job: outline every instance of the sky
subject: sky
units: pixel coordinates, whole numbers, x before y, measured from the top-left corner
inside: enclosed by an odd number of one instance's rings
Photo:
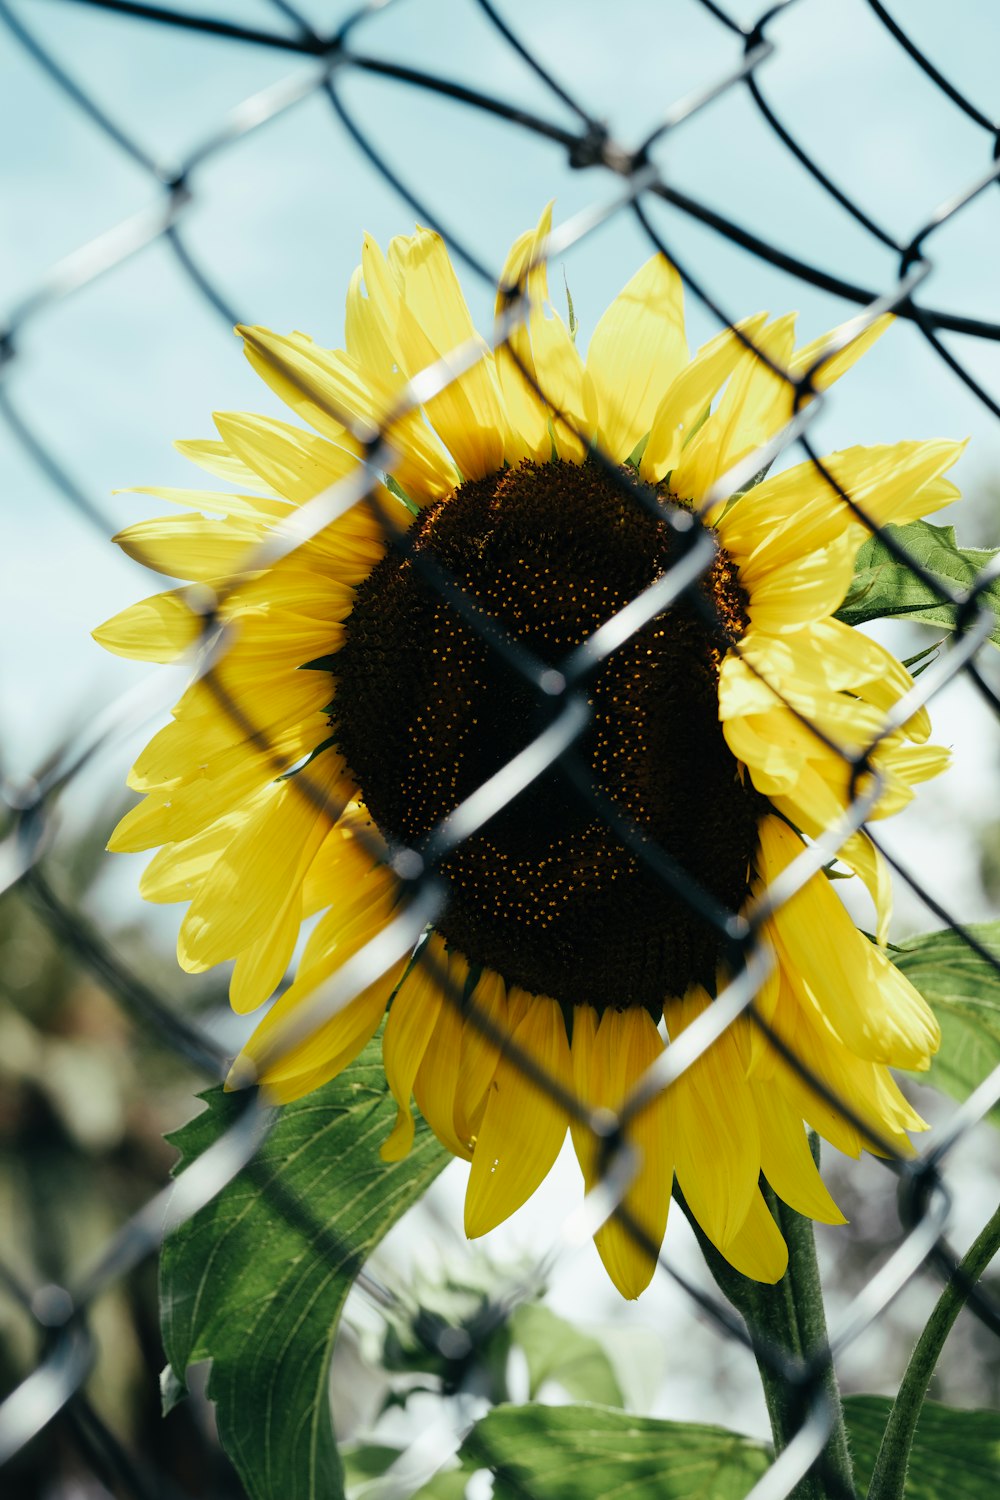
[[[13,14],[169,177],[176,166],[214,142],[189,175],[190,201],[176,219],[184,243],[240,319],[340,343],[345,291],[366,231],[382,242],[413,229],[414,212],[357,147],[325,98],[315,91],[245,134],[231,129],[245,100],[314,78],[317,63],[278,51],[154,26],[66,0],[4,0],[0,27],[0,323],[52,285],[53,269],[119,226],[162,213],[165,194],[155,178],[86,118],[25,51],[3,19]],[[171,448],[173,438],[212,436],[212,410],[279,410],[243,359],[228,321],[197,292],[162,236],[74,291],[38,302],[21,323],[2,379],[10,400],[107,523],[92,525],[76,514],[0,421],[5,543],[0,552],[0,725],[7,772],[28,776],[55,745],[141,680],[143,667],[104,654],[88,636],[92,627],[159,584],[109,543],[114,531],[163,507],[126,487],[198,483],[197,474]],[[773,54],[758,67],[757,82],[794,137],[862,206],[903,242],[990,167],[990,139],[919,72],[861,0],[797,0],[772,22]],[[345,68],[335,80],[346,109],[435,221],[452,230],[495,275],[511,242],[553,198],[556,225],[622,197],[622,179],[600,169],[572,170],[553,142],[428,93]],[[681,101],[739,66],[740,44],[697,0],[506,0],[502,12],[528,48],[628,147],[636,146]],[[895,285],[898,260],[816,186],[764,122],[745,87],[736,86],[667,134],[652,153],[665,181],[790,253],[880,291]],[[899,322],[837,390],[811,431],[820,449],[940,435],[971,438],[955,476],[971,498],[951,517],[966,541],[1000,545],[1000,427],[910,326]],[[956,682],[933,706],[938,734],[955,747],[955,770],[922,793],[920,817],[899,819],[892,845],[932,877],[937,894],[974,918],[995,915],[975,879],[975,827],[1000,794],[996,727],[967,685]],[[354,32],[356,51],[428,70],[511,101],[565,127],[573,117],[489,26],[473,0],[398,0],[374,9]],[[698,276],[728,315],[798,309],[803,340],[853,315],[857,308],[762,262],[677,210],[654,203],[650,215],[672,253]],[[990,319],[1000,319],[1000,192],[991,188],[930,239],[921,301]],[[994,106],[1000,11],[992,0],[907,0],[909,33],[986,113]],[[653,249],[626,209],[570,247],[549,273],[556,301],[565,275],[585,339],[608,301]],[[104,752],[98,768],[72,790],[68,818],[122,785],[142,728]],[[987,387],[1000,394],[1000,345],[949,335],[947,345]],[[211,14],[287,33],[288,25],[266,0],[217,0]],[[493,286],[457,261],[474,317],[488,329]],[[142,861],[121,857],[114,891],[141,912],[134,888]],[[899,894],[900,932],[934,924],[911,895]],[[302,6],[320,29],[332,28],[348,7],[316,1]],[[702,307],[690,306],[692,347],[718,328]],[[885,636],[897,648],[927,637],[899,632]],[[177,683],[164,686],[161,715]],[[169,947],[176,915],[162,929]]]

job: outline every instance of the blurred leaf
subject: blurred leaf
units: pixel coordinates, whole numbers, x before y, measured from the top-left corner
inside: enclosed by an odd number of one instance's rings
[[[836,617],[848,624],[857,625],[876,618],[897,617],[955,628],[956,608],[942,601],[939,595],[892,553],[879,536],[872,536],[859,548],[851,588]],[[958,547],[953,528],[916,520],[905,525],[888,525],[884,529],[924,571],[943,581],[950,588],[970,589],[984,566],[996,555],[994,550]],[[1000,622],[1000,581],[994,581],[982,592],[981,601],[993,608]],[[1000,623],[996,623],[988,639],[1000,647]]]
[[[906,1481],[906,1500],[995,1500],[1000,1476],[1000,1412],[952,1409],[935,1402],[925,1402],[915,1434]],[[844,1408],[859,1490],[865,1495],[892,1403],[888,1397],[863,1395],[844,1398]]]
[[[569,1324],[546,1307],[538,1304],[524,1304],[516,1309],[509,1322],[514,1340],[523,1350],[527,1360],[530,1382],[529,1393],[533,1400],[546,1380],[556,1380],[574,1399],[619,1407],[625,1404],[610,1358],[598,1341]]]
[[[183,1381],[188,1364],[212,1360],[208,1394],[216,1403],[220,1438],[253,1500],[337,1500],[343,1494],[342,1473],[330,1420],[327,1373],[337,1324],[347,1293],[368,1254],[443,1168],[449,1156],[421,1123],[411,1154],[402,1163],[384,1164],[378,1154],[395,1116],[376,1039],[336,1081],[282,1110],[277,1125],[252,1165],[166,1242],[161,1264],[161,1312],[164,1343],[174,1374]],[[215,1089],[204,1095],[208,1108],[171,1138],[187,1166],[219,1138],[245,1107],[242,1099]]]
[[[434,1476],[419,1492],[415,1500],[465,1500],[465,1494],[471,1470],[463,1468],[445,1470]],[[500,1492],[494,1489],[494,1500],[499,1496]]]
[[[763,1443],[716,1427],[635,1417],[616,1410],[595,1406],[545,1406],[498,1407],[475,1425],[459,1452],[461,1468],[440,1476],[418,1492],[417,1500],[448,1500],[462,1493],[434,1487],[458,1474],[466,1478],[480,1468],[490,1468],[495,1476],[493,1500],[607,1500],[627,1494],[630,1500],[741,1500],[771,1463],[771,1453]]]
[[[343,1470],[343,1483],[349,1493],[382,1476],[400,1457],[403,1450],[397,1447],[375,1443],[342,1444],[339,1451]]]
[[[1000,1063],[1000,971],[971,949],[959,934],[949,929],[913,937],[892,952],[892,959],[932,1007],[941,1027],[942,1044],[931,1064],[930,1072],[920,1078],[961,1101]],[[1000,922],[968,924],[968,930],[1000,964]],[[988,1117],[1000,1125],[1000,1105]]]
[[[465,1382],[474,1366],[476,1388],[495,1404],[508,1399],[505,1378],[511,1340],[503,1291],[508,1276],[490,1257],[464,1246],[461,1264],[455,1267],[440,1266],[434,1274],[416,1267],[407,1285],[411,1301],[407,1306],[387,1309],[378,1361],[383,1370],[408,1376],[424,1374],[433,1377],[445,1391]],[[411,1386],[389,1398],[397,1404],[404,1404]]]
[[[632,1417],[621,1412],[589,1406],[529,1407],[496,1408],[474,1427],[459,1452],[460,1468],[443,1472],[419,1491],[416,1500],[461,1500],[468,1477],[485,1467],[495,1474],[494,1500],[611,1500],[627,1493],[630,1500],[741,1500],[773,1461],[770,1445],[715,1427]],[[915,1436],[906,1488],[907,1500],[993,1500],[1000,1471],[1000,1412],[953,1410],[929,1401],[924,1407]],[[865,1495],[892,1402],[885,1396],[846,1397],[844,1407],[860,1496]]]

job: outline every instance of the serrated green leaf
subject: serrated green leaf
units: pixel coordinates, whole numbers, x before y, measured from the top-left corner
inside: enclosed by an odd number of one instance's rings
[[[407,1208],[416,1201],[450,1158],[425,1127],[419,1124],[413,1150],[402,1163],[384,1164],[377,1153],[395,1118],[376,1041],[333,1083],[282,1110],[277,1125],[255,1160],[204,1209],[167,1239],[161,1261],[161,1314],[164,1345],[174,1374],[182,1381],[190,1363],[212,1360],[208,1393],[216,1404],[220,1437],[252,1500],[339,1500],[343,1493],[342,1474],[329,1415],[328,1370],[337,1324],[347,1294],[366,1257]],[[215,1089],[203,1096],[208,1108],[170,1138],[182,1155],[182,1168],[201,1155],[238,1116],[244,1101]]]
[[[493,1500],[613,1500],[627,1494],[630,1500],[741,1500],[771,1463],[771,1451],[761,1442],[717,1427],[636,1417],[601,1406],[532,1406],[497,1407],[475,1425],[460,1450],[461,1474],[466,1477],[482,1467],[494,1472]],[[432,1483],[419,1491],[416,1500],[438,1500],[442,1493]]]
[[[935,1402],[925,1402],[914,1437],[906,1483],[906,1500],[995,1500],[1000,1484],[1000,1413],[994,1411],[953,1409]],[[845,1398],[844,1409],[855,1467],[855,1477],[862,1498],[866,1493],[892,1403],[888,1397],[863,1395]]]
[[[893,960],[932,1007],[942,1029],[942,1043],[929,1072],[919,1077],[962,1102],[1000,1062],[1000,971],[971,949],[959,934],[947,929],[911,938],[892,952]],[[1000,964],[1000,922],[969,924],[967,929]],[[1000,1105],[988,1117],[1000,1125]]]
[[[858,551],[851,588],[836,617],[852,626],[877,618],[902,618],[955,628],[957,608],[942,601],[940,595],[893,555],[880,536],[871,535]],[[997,554],[987,549],[959,547],[951,526],[936,526],[923,520],[901,525],[889,525],[883,529],[926,572],[943,581],[952,590],[972,587],[983,567]],[[1000,581],[994,581],[981,593],[981,601],[993,608],[998,621],[988,639],[1000,647]]]
[[[599,1342],[556,1315],[551,1309],[539,1304],[523,1304],[515,1310],[509,1322],[513,1339],[524,1350],[529,1372],[529,1393],[533,1400],[546,1380],[557,1381],[573,1399],[617,1407],[625,1404],[611,1361]]]

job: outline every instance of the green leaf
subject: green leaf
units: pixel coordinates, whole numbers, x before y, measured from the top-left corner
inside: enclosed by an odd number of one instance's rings
[[[1000,1411],[954,1409],[935,1402],[925,1402],[914,1437],[906,1483],[906,1500],[995,1500],[1000,1474]],[[847,1397],[843,1403],[854,1461],[856,1478],[862,1497],[866,1493],[892,1402],[888,1397],[863,1395]]]
[[[380,1478],[401,1456],[401,1448],[378,1443],[353,1443],[341,1445],[339,1452],[343,1470],[343,1485],[348,1492],[359,1489],[374,1480]]]
[[[339,1500],[344,1486],[329,1414],[328,1369],[337,1323],[348,1292],[367,1255],[442,1169],[449,1157],[423,1125],[419,1125],[413,1150],[403,1162],[385,1165],[377,1154],[395,1119],[375,1039],[355,1063],[328,1086],[283,1109],[275,1129],[252,1164],[191,1220],[168,1238],[161,1260],[161,1313],[164,1344],[173,1372],[182,1382],[189,1364],[212,1360],[208,1394],[216,1402],[220,1439],[253,1500]],[[186,1166],[203,1153],[237,1118],[245,1102],[216,1088],[203,1096],[208,1108],[171,1138]]]
[[[547,1307],[537,1304],[523,1304],[515,1310],[510,1321],[512,1337],[525,1353],[529,1374],[529,1393],[533,1400],[546,1380],[555,1380],[575,1399],[619,1407],[625,1404],[611,1361],[599,1342],[559,1317]]]
[[[958,933],[946,929],[911,938],[892,952],[892,959],[932,1007],[942,1029],[942,1043],[927,1075],[919,1075],[922,1082],[928,1082],[962,1102],[1000,1062],[1000,972],[970,948]],[[968,930],[1000,963],[1000,922],[968,924]],[[1000,1125],[1000,1105],[988,1117]]]
[[[471,1471],[464,1468],[442,1470],[429,1481],[419,1492],[419,1500],[464,1500],[469,1477]]]
[[[445,1492],[433,1486],[443,1477],[450,1481],[454,1472],[467,1476],[484,1467],[495,1473],[493,1500],[608,1500],[628,1494],[629,1500],[741,1500],[771,1463],[771,1451],[761,1442],[715,1427],[642,1418],[598,1406],[546,1406],[496,1407],[472,1429],[458,1455],[462,1466],[419,1490],[417,1500],[439,1500]]]
[[[893,555],[880,536],[870,536],[858,552],[852,586],[836,617],[852,626],[877,618],[898,617],[955,629],[956,607],[942,601],[940,595]],[[983,567],[997,554],[993,550],[958,547],[953,528],[916,520],[905,525],[888,525],[884,529],[917,564],[952,590],[971,588]],[[993,608],[998,621],[988,639],[1000,647],[1000,581],[994,581],[982,592],[981,601]]]

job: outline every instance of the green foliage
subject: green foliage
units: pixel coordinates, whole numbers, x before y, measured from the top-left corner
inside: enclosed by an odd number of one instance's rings
[[[924,1080],[961,1101],[1000,1063],[1000,971],[969,947],[958,933],[944,929],[912,938],[892,952],[893,960],[932,1007],[942,1029],[942,1044]],[[968,925],[968,930],[1000,964],[1000,922]],[[991,1111],[992,1122],[1000,1124],[1000,1106]]]
[[[600,1406],[529,1406],[496,1407],[472,1429],[459,1453],[460,1469],[439,1476],[419,1492],[416,1500],[451,1500],[463,1490],[442,1487],[485,1467],[495,1474],[493,1500],[608,1500],[626,1494],[634,1500],[741,1500],[772,1461],[766,1445],[718,1427],[641,1418]]]
[[[403,1163],[384,1164],[377,1153],[395,1118],[376,1039],[337,1081],[282,1110],[274,1131],[253,1164],[165,1243],[161,1268],[161,1309],[164,1344],[175,1376],[183,1382],[189,1364],[212,1360],[208,1393],[216,1403],[221,1440],[253,1500],[337,1500],[343,1493],[342,1473],[330,1420],[327,1386],[331,1351],[345,1298],[364,1260],[406,1209],[419,1198],[449,1158],[424,1126],[419,1126],[413,1150]],[[244,1101],[215,1088],[203,1096],[208,1108],[172,1137],[186,1166],[203,1153],[236,1118]]]
[[[906,1485],[906,1500],[995,1500],[1000,1476],[1000,1412],[954,1409],[935,1402],[924,1402],[911,1450]],[[887,1397],[862,1395],[845,1398],[844,1407],[860,1494],[865,1496],[892,1402]]]
[[[529,1394],[534,1399],[546,1380],[556,1381],[572,1398],[618,1407],[624,1406],[624,1399],[611,1362],[605,1350],[596,1339],[582,1332],[543,1305],[527,1303],[516,1309],[509,1322],[513,1340],[525,1353],[529,1374]]]
[[[402,1449],[378,1443],[354,1443],[341,1445],[340,1456],[343,1469],[343,1486],[349,1494],[378,1479],[400,1458]]]
[[[385,1309],[386,1330],[376,1361],[378,1367],[391,1375],[403,1375],[402,1382],[389,1382],[393,1388],[386,1404],[405,1405],[408,1394],[421,1389],[448,1393],[471,1378],[478,1392],[494,1403],[508,1399],[506,1377],[511,1338],[506,1309],[498,1299],[503,1296],[503,1281],[493,1260],[473,1252],[464,1257],[459,1270],[442,1264],[434,1278],[417,1268],[408,1287],[408,1304]]]
[[[741,1500],[773,1461],[770,1445],[716,1427],[639,1418],[598,1406],[498,1407],[475,1425],[459,1452],[459,1468],[442,1472],[420,1490],[415,1500],[461,1500],[468,1477],[481,1468],[495,1474],[494,1500],[608,1500],[627,1493],[630,1500]],[[906,1500],[993,1500],[1000,1468],[1000,1412],[957,1410],[930,1401],[924,1408],[912,1447]],[[891,1405],[890,1398],[864,1395],[846,1398],[844,1406],[860,1494],[865,1496]]]
[[[957,610],[893,555],[880,536],[872,536],[860,547],[851,588],[836,617],[852,626],[877,618],[895,617],[955,628]],[[958,547],[952,526],[936,526],[923,520],[901,525],[889,525],[884,529],[926,572],[941,580],[950,590],[971,588],[982,568],[996,555],[994,550]],[[1000,581],[993,581],[982,594],[982,601],[994,609],[998,620],[988,639],[1000,647]]]

